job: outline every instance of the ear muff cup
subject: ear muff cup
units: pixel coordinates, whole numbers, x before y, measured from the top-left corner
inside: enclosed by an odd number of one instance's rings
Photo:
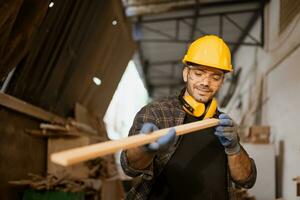
[[[196,117],[200,117],[204,114],[205,110],[205,105],[202,103],[197,102],[192,96],[184,96],[183,98],[187,103],[189,106],[189,108],[187,108],[186,104],[183,105],[183,109],[188,113],[191,115],[195,116]]]
[[[217,105],[217,100],[214,98],[213,98],[210,103],[209,106],[206,107],[206,112],[203,119],[206,119],[214,117],[217,110],[218,104]]]
[[[188,95],[184,96],[182,95],[185,93],[183,93],[179,96],[179,100],[182,102],[183,106],[183,109],[189,114],[199,118],[201,117],[203,119],[211,118],[215,115],[217,108],[217,100],[214,98],[206,105],[197,101],[191,96]]]

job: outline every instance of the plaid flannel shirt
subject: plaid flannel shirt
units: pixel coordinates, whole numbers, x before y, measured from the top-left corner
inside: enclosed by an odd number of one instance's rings
[[[154,101],[144,107],[139,111],[135,117],[133,124],[129,132],[129,135],[139,134],[140,130],[142,126],[145,122],[149,122],[153,123],[160,129],[171,127],[183,124],[186,114],[183,109],[177,97],[170,97],[158,101]],[[156,156],[150,166],[145,169],[141,170],[133,169],[130,165],[127,158],[126,151],[122,151],[121,156],[121,164],[124,171],[128,176],[135,177],[139,178],[136,183],[132,188],[126,195],[126,199],[131,200],[146,200],[156,179],[162,171],[172,156],[179,144],[181,140],[182,136],[177,137],[173,147],[170,151],[161,154]],[[254,184],[256,180],[256,167],[254,162],[251,158],[252,168],[252,172],[250,176],[243,182],[237,182],[231,179],[228,172],[228,189],[230,200],[235,200],[236,198],[234,192],[234,185],[240,187],[247,188],[251,188]]]

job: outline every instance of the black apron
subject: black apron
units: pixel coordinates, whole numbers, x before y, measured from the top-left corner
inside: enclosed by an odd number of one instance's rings
[[[184,135],[178,147],[172,157],[156,180],[152,188],[148,199],[153,200],[170,199],[174,200],[178,199],[191,200],[197,199],[198,200],[228,200],[227,179],[227,157],[224,151],[224,147],[220,143],[218,139],[214,134],[214,128],[210,128],[204,130],[198,131]],[[184,123],[196,122],[199,119],[187,114]]]

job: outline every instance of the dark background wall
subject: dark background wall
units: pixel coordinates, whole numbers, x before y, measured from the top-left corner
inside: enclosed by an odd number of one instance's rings
[[[61,115],[66,116],[70,114],[76,102],[79,102],[98,115],[105,112],[108,105],[126,66],[133,53],[135,47],[131,37],[131,33],[122,10],[121,2],[117,0],[109,1],[90,0],[82,1],[67,0],[55,3],[53,8],[49,9],[44,22],[39,29],[38,33],[29,51],[28,55],[17,69],[7,92],[10,94]],[[94,76],[99,77],[102,81],[102,85],[98,87],[91,81]],[[112,24],[113,20],[117,20],[117,26]]]
[[[135,44],[132,39],[130,27],[126,20],[120,0],[92,0],[78,1],[74,0],[54,1],[54,7],[48,8],[49,1],[17,0],[12,1],[6,0],[0,0],[0,11],[15,6],[10,12],[0,13],[0,27],[1,39],[0,43],[1,57],[0,73],[2,84],[12,68],[16,68],[6,90],[6,93],[64,117],[72,116],[76,101],[83,105],[90,111],[96,114],[101,121],[122,75],[135,49]],[[22,190],[18,190],[8,185],[8,181],[27,178],[27,173],[46,174],[47,140],[28,135],[24,130],[38,128],[40,121],[4,108],[0,107],[0,194],[0,199],[20,199]],[[101,86],[96,86],[91,79],[95,76],[102,80]],[[21,27],[22,20],[28,23]],[[7,51],[9,43],[12,51]],[[113,25],[115,19],[117,24]]]

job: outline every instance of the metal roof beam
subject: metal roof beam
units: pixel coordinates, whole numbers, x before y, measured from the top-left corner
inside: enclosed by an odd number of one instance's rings
[[[176,1],[172,0],[166,0],[162,1],[160,0],[156,0],[158,1],[153,1],[149,3],[150,2],[146,3],[147,2],[141,3],[143,2],[137,3],[125,4],[124,6],[125,8],[132,7],[146,6],[153,5],[158,5],[174,2],[183,2],[187,0]]]
[[[194,13],[194,17],[193,19],[191,28],[190,35],[189,39],[192,41],[194,37],[197,26],[198,17],[197,17],[199,13],[198,14],[198,10],[196,7]],[[198,3],[198,0],[197,1]]]
[[[243,43],[244,40],[249,33],[249,32],[252,28],[257,20],[260,14],[260,11],[259,10],[255,12],[252,16],[247,25],[238,39],[236,44],[235,45],[232,50],[232,55],[236,54],[235,53]]]
[[[150,23],[163,22],[176,20],[191,19],[192,19],[196,16],[194,15],[188,15],[184,16],[172,17],[168,17],[153,19],[143,19],[142,18],[141,23]],[[199,14],[198,13],[197,17],[209,17],[222,15],[229,14],[239,14],[244,13],[255,12],[260,9],[258,8],[254,8],[256,9],[248,9],[232,11],[219,12],[215,13]]]
[[[189,43],[192,41],[190,40],[186,40],[178,39],[180,40],[172,39],[142,39],[138,41],[142,42],[159,43]],[[236,45],[240,44],[248,46],[256,46],[260,45],[260,43],[256,43],[242,42],[236,42],[226,41],[226,44],[231,45]]]
[[[242,43],[249,34],[249,33],[257,20],[260,16],[262,20],[261,25],[261,39],[260,46],[262,46],[263,48],[264,42],[264,9],[265,5],[271,0],[261,0],[260,2],[260,6],[259,10],[254,13],[249,21],[249,22],[243,32],[240,36],[238,40],[237,45],[236,44],[232,51],[232,55],[234,55],[242,44]]]
[[[159,87],[178,87],[183,85],[185,83],[183,82],[174,82],[172,83],[165,83],[153,84],[150,86],[156,87],[154,88]]]
[[[225,15],[219,15],[219,35],[222,39],[223,37],[223,16]]]
[[[226,15],[223,16],[232,24],[242,32],[244,31],[244,29],[232,19],[230,17]],[[259,43],[260,43],[256,38],[249,33],[246,35],[249,36],[254,42]]]
[[[153,33],[155,33],[162,36],[170,39],[174,39],[174,37],[173,36],[163,32],[160,30],[153,28],[143,25],[142,27],[147,30]]]
[[[152,62],[149,64],[152,66],[167,65],[171,65],[180,64],[181,62],[181,60],[170,60],[166,61],[162,61]]]
[[[175,29],[175,39],[179,39],[180,27],[180,21],[178,20],[176,20]]]
[[[208,34],[208,33],[202,30],[195,26],[194,29],[200,33],[204,35],[207,34]],[[188,22],[184,19],[181,21],[188,26],[192,28],[193,28],[193,24],[192,24]]]
[[[148,14],[152,14],[165,13],[174,11],[185,10],[193,10],[201,8],[222,7],[230,6],[235,5],[251,4],[260,2],[262,0],[226,0],[228,1],[207,2],[206,3],[195,1],[173,1],[161,2],[157,2],[157,4],[153,3],[146,3],[138,5],[125,5],[126,11],[127,16],[131,17],[135,17]]]

